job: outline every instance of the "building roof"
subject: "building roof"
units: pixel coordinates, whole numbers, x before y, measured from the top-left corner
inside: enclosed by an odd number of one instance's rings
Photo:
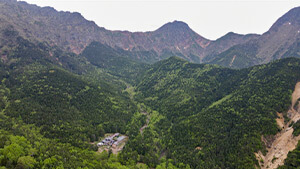
[[[125,136],[121,136],[118,138],[117,139],[118,142],[121,141],[126,138]]]

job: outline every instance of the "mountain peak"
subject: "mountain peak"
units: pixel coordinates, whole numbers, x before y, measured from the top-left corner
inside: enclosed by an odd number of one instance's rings
[[[182,21],[175,20],[172,22],[166,23],[168,24],[178,26],[189,27],[188,24]]]
[[[272,26],[270,29],[271,30],[276,30],[280,27],[284,25],[298,25],[299,27],[300,23],[300,7],[296,7],[290,10],[276,21]]]
[[[185,22],[181,21],[174,20],[173,22],[169,22],[160,27],[158,30],[170,30],[174,29],[183,30],[189,30],[190,28]]]
[[[243,36],[243,35],[232,32],[229,32],[223,36],[219,38],[219,40],[222,39],[228,39],[234,37],[238,37]]]

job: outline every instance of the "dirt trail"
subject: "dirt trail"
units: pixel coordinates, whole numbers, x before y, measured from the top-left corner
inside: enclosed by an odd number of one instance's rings
[[[299,98],[300,98],[300,83],[296,83],[295,89],[292,95],[292,101],[290,110],[288,112],[288,116],[291,120],[285,124],[283,115],[281,113],[277,113],[278,117],[276,121],[281,130],[280,132],[276,134],[270,143],[267,143],[266,139],[262,138],[266,144],[267,144],[271,145],[267,147],[267,154],[264,156],[261,151],[255,154],[261,168],[264,169],[274,169],[284,164],[284,161],[287,157],[288,152],[293,150],[295,149],[297,144],[300,139],[300,136],[294,137],[293,134],[294,129],[288,126],[293,122],[297,122],[300,118],[299,108],[298,107],[295,111],[294,106]]]

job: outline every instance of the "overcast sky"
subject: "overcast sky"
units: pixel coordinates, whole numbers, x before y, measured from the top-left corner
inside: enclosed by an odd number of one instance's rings
[[[184,21],[195,31],[206,38],[214,40],[231,31],[239,34],[256,33],[261,34],[268,30],[277,19],[285,13],[294,7],[300,6],[300,0],[279,0],[275,1],[265,0],[230,0],[203,0],[181,1],[161,1],[157,0],[147,1],[141,0],[131,1],[121,0],[117,1],[105,0],[24,0],[29,3],[41,6],[50,6],[60,11],[80,12],[86,19],[95,21],[97,25],[110,30],[148,31],[152,31],[158,28],[164,24],[175,20]]]

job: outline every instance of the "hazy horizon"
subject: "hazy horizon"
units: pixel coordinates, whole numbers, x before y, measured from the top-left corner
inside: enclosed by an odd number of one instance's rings
[[[294,7],[300,6],[300,0],[276,1],[228,1],[224,0],[214,1],[189,1],[185,2],[181,1],[128,1],[124,0],[118,1],[92,0],[88,1],[76,0],[65,0],[61,1],[55,0],[25,0],[26,2],[40,6],[50,6],[59,11],[79,12],[88,20],[94,21],[98,26],[103,27],[109,30],[116,30],[138,32],[154,31],[166,23],[176,20],[185,22],[196,32],[200,35],[208,39],[213,40],[217,39],[229,32],[234,32],[240,34],[261,34],[267,31],[277,19]]]

